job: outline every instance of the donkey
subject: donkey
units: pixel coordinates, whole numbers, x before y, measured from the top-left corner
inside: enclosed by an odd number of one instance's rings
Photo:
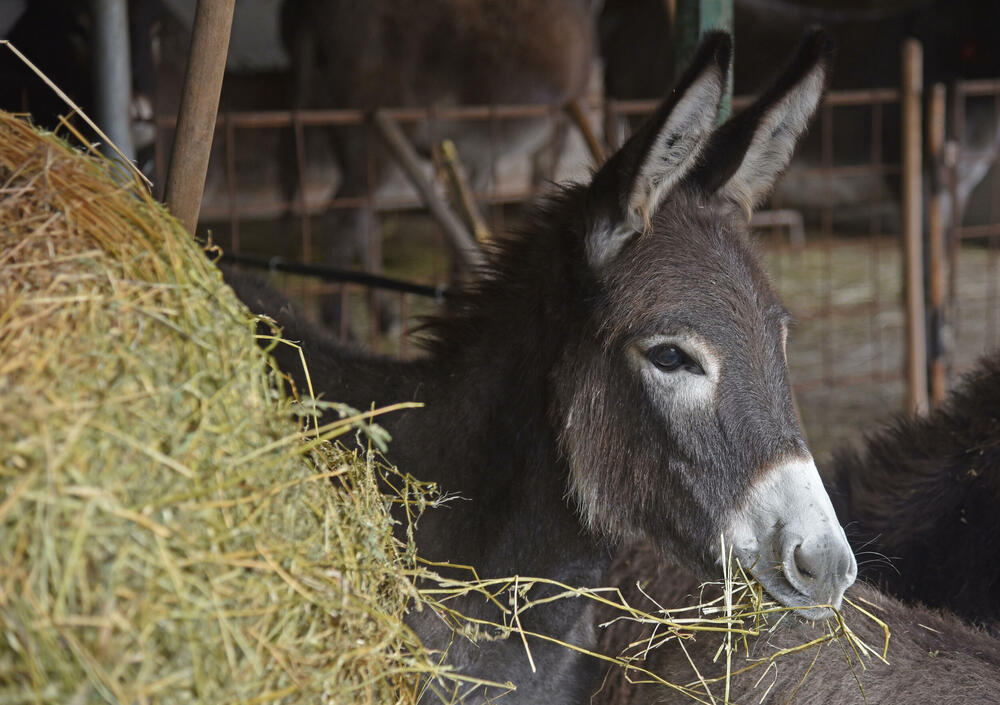
[[[427,357],[399,362],[349,352],[235,279],[233,285],[250,308],[271,314],[305,350],[313,381],[327,396],[361,408],[409,399],[427,406],[387,416],[394,463],[464,499],[422,516],[416,531],[417,548],[428,559],[475,566],[481,576],[532,575],[578,585],[596,585],[609,564],[611,543],[644,536],[701,575],[718,572],[720,535],[778,600],[816,618],[828,613],[855,578],[856,564],[801,434],[791,402],[784,348],[788,319],[748,242],[748,209],[763,197],[785,165],[823,94],[831,45],[821,32],[809,36],[785,73],[747,110],[715,130],[719,102],[727,76],[732,41],[725,33],[710,33],[683,78],[652,118],[585,184],[569,185],[543,202],[524,232],[501,239],[490,254],[490,266],[425,329]],[[548,642],[529,640],[538,672],[534,674],[519,639],[474,644],[458,642],[448,652],[449,661],[465,673],[515,681],[511,702],[577,702],[590,686],[580,657]],[[522,627],[586,647],[597,641],[584,605],[563,599],[525,613]],[[414,628],[428,646],[443,649],[454,637],[448,628],[426,612],[413,617]],[[302,367],[296,354],[279,353],[278,363],[290,374]],[[490,606],[470,599],[462,608],[485,615]]]
[[[515,104],[538,103],[557,106],[585,95],[594,57],[594,0],[427,0],[416,4],[410,0],[285,0],[282,7],[282,34],[292,60],[293,100],[296,108],[339,108],[420,107],[461,104]],[[417,150],[429,157],[434,139],[453,138],[476,186],[483,187],[499,155],[528,155],[542,148],[550,135],[553,120],[548,117],[506,121],[498,125],[438,121],[411,131]],[[369,145],[356,130],[341,128],[328,131],[342,177],[337,197],[360,197],[384,184],[389,173],[385,154],[369,165]],[[369,271],[379,270],[378,254],[369,247],[370,213],[362,208],[327,210],[322,227],[327,241],[326,255],[341,265],[358,256]],[[298,178],[286,174],[285,184],[295,183]]]
[[[762,666],[731,677],[730,702],[745,705],[764,703],[807,705],[837,705],[851,703],[931,703],[943,705],[974,703],[996,703],[1000,687],[1000,642],[984,632],[966,624],[952,613],[921,606],[907,605],[860,582],[848,591],[847,597],[885,622],[891,631],[886,663],[866,657],[863,669],[854,658],[853,668],[846,660],[845,651],[834,644],[778,657],[773,668]],[[697,605],[698,580],[677,566],[665,561],[648,546],[623,551],[616,559],[609,574],[609,583],[618,586],[634,606],[652,606],[636,586],[642,581],[644,592],[665,608]],[[667,642],[652,651],[640,665],[672,683],[684,685],[698,680],[691,668],[692,661],[706,680],[725,674],[725,659],[714,659],[722,638],[705,632],[683,642],[687,656],[677,642]],[[644,705],[694,702],[689,696],[667,687],[632,683],[618,666],[610,666],[599,692],[589,701],[589,705]],[[824,626],[786,617],[774,630],[750,640],[748,653],[741,648],[732,656],[733,673],[773,654],[779,649],[793,647],[823,636]],[[601,636],[601,651],[613,655],[648,636],[649,627],[619,620],[608,627]],[[852,611],[847,624],[867,645],[880,650],[885,637],[879,625]],[[708,685],[720,703],[724,687],[722,682]],[[705,702],[709,701],[702,685],[694,685],[694,689]],[[602,623],[618,615],[610,613],[597,616]]]
[[[868,438],[860,450],[844,449],[834,455],[827,488],[857,555],[873,557],[860,563],[861,577],[898,598],[946,608],[973,622],[985,625],[1000,634],[1000,390],[1000,351],[982,360],[939,408],[918,419],[901,418]]]

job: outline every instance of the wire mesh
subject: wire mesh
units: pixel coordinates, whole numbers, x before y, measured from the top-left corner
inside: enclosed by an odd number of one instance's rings
[[[899,90],[830,91],[815,125],[767,207],[778,214],[768,226],[755,228],[774,282],[798,322],[789,340],[789,367],[805,427],[818,457],[902,407],[904,392],[904,317],[900,225]],[[220,119],[224,186],[206,194],[201,222],[226,249],[321,263],[331,254],[324,246],[324,213],[363,208],[373,213],[367,233],[368,256],[354,266],[383,267],[387,273],[432,285],[447,283],[455,274],[441,231],[428,218],[416,193],[381,175],[390,161],[361,110],[227,112]],[[486,136],[487,174],[473,179],[474,193],[494,231],[517,226],[520,205],[551,188],[551,180],[588,178],[588,160],[571,154],[582,142],[573,131],[558,165],[550,161],[541,179],[525,176],[526,165],[510,170],[510,156],[502,153],[504,130],[527,120],[549,120],[554,135],[561,108],[547,105],[442,106],[387,111],[430,156],[429,179],[438,167],[437,143],[450,128],[476,126]],[[436,304],[405,294],[383,295],[381,303],[357,285],[325,283],[282,274],[278,283],[318,316],[323,297],[339,300],[336,327],[343,336],[390,354],[417,354],[406,332]],[[996,307],[999,222],[979,263],[961,278],[953,348],[971,349],[963,343],[972,333],[960,321],[970,314],[985,321]],[[283,194],[279,183],[265,192],[252,188],[253,170],[241,166],[241,153],[281,143],[280,131],[293,134],[294,171],[305,188]],[[322,145],[325,130],[352,130],[361,135],[367,167],[364,194],[338,193],[330,185],[341,179]],[[605,142],[620,146],[635,119],[653,111],[656,101],[593,101],[586,107],[592,123],[605,125]],[[996,321],[985,327],[979,349],[996,344],[1000,328]],[[171,120],[160,119],[160,140],[169,140]],[[968,365],[967,351],[951,365],[956,371]],[[736,97],[734,109],[746,106],[748,98]],[[973,240],[972,231],[962,226],[960,237]]]
[[[951,173],[948,181],[951,203],[965,204],[965,208],[953,208],[948,231],[948,284],[950,305],[946,323],[944,344],[950,383],[973,365],[978,358],[1000,346],[1000,209],[1000,177],[997,151],[1000,117],[1000,81],[996,80],[959,81],[951,87],[950,134],[957,151],[949,166]],[[962,183],[975,168],[977,161],[987,170],[985,176],[966,196],[969,186]]]

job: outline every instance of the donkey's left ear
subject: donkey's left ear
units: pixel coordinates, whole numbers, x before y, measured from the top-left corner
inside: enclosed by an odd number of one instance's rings
[[[714,128],[720,100],[728,77],[731,42],[729,35],[722,32],[710,32],[703,39],[689,67],[675,88],[654,114],[596,174],[589,189],[592,221],[586,244],[588,261],[593,268],[599,269],[614,257],[630,239],[647,228],[650,218],[663,200],[694,168]]]
[[[712,136],[703,153],[699,167],[688,177],[706,193],[719,195],[740,204],[748,214],[769,194],[776,180],[789,163],[797,142],[815,113],[825,90],[834,48],[832,37],[821,30],[814,30],[804,40],[790,64],[774,84],[751,105],[720,127]]]

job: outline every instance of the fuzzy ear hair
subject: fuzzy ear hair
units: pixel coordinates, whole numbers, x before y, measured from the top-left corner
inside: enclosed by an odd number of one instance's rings
[[[700,166],[691,173],[691,178],[707,193],[715,193],[740,205],[749,214],[770,191],[778,177],[788,165],[797,142],[813,116],[824,93],[834,50],[833,39],[823,31],[814,30],[804,40],[790,64],[770,88],[752,104],[718,129],[704,150]]]
[[[596,174],[590,188],[592,198],[606,206],[588,236],[587,253],[592,266],[599,267],[611,259],[631,237],[647,228],[651,217],[664,198],[694,167],[714,128],[720,100],[727,80],[732,42],[725,32],[709,32],[703,39],[690,66],[676,87],[653,115]]]

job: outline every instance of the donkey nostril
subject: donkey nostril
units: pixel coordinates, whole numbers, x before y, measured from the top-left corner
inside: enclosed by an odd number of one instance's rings
[[[847,566],[842,568],[841,572],[847,585],[853,584],[857,576],[857,564],[852,552],[847,552],[844,557],[843,560],[846,565]]]
[[[815,573],[809,562],[808,558],[803,549],[802,544],[797,544],[793,551],[794,566],[800,577],[810,580],[815,579]]]

